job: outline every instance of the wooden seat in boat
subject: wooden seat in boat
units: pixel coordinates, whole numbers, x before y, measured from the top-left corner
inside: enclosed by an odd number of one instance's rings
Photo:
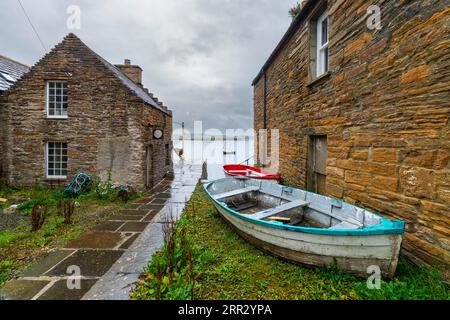
[[[217,200],[226,198],[243,194],[259,190],[259,187],[255,186],[250,186],[245,188],[234,190],[227,192],[215,195],[213,195],[214,199],[216,199]]]
[[[289,210],[301,207],[305,207],[309,205],[309,202],[308,202],[301,200],[297,200],[295,201],[289,202],[271,209],[260,212],[255,214],[249,215],[250,218],[261,220]]]
[[[245,200],[243,201],[231,201],[231,204],[228,204],[228,206],[233,208],[236,211],[240,212],[257,206],[257,201]]]

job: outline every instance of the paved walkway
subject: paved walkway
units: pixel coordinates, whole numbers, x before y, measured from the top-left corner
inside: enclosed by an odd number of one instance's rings
[[[177,164],[175,168],[175,177],[171,180],[165,179],[155,187],[149,195],[129,205],[118,214],[99,224],[95,229],[84,234],[67,244],[65,248],[56,249],[25,271],[18,279],[8,282],[2,289],[0,293],[0,299],[43,300],[68,300],[91,299],[105,300],[109,299],[120,300],[128,299],[130,291],[154,253],[163,246],[161,224],[166,216],[166,212],[170,212],[178,219],[188,199],[189,200],[201,174],[201,166]],[[81,272],[81,289],[69,289],[69,285],[75,281],[69,279],[71,266],[77,266]]]

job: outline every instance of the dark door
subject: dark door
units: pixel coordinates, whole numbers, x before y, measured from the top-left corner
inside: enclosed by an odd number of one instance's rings
[[[153,153],[153,149],[152,146],[147,146],[146,151],[146,160],[145,179],[145,183],[147,188],[153,188],[153,161],[152,157]]]
[[[327,136],[311,136],[310,139],[309,153],[308,178],[309,182],[308,185],[308,189],[313,192],[320,194],[326,194],[326,171],[328,154],[327,153]]]

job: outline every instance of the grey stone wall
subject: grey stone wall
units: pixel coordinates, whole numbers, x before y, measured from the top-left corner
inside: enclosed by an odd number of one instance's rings
[[[152,125],[164,127],[164,116],[170,123],[172,118],[161,111],[147,105],[137,97],[104,65],[99,61],[98,57],[75,36],[69,35],[48,54],[41,59],[0,101],[3,107],[8,109],[8,124],[6,128],[7,142],[4,154],[7,155],[5,163],[6,170],[5,175],[8,182],[13,185],[32,185],[38,182],[52,186],[62,186],[67,184],[66,180],[46,180],[44,155],[45,143],[49,141],[68,142],[68,180],[79,170],[104,177],[107,171],[111,170],[114,179],[122,183],[130,183],[139,188],[144,188],[144,175],[143,158],[145,154],[145,143],[153,141],[146,133],[148,122],[141,116],[145,113],[151,115]],[[45,88],[47,80],[62,80],[68,82],[68,119],[60,120],[47,119],[45,109]],[[155,182],[169,170],[169,166],[159,167]],[[153,156],[160,162],[165,157],[164,153],[157,153]],[[171,139],[171,135],[167,134],[166,139]]]

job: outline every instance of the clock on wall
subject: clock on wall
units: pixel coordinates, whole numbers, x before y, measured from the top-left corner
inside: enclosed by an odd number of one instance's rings
[[[163,136],[163,131],[160,129],[155,129],[153,132],[153,137],[156,139],[161,139]]]

